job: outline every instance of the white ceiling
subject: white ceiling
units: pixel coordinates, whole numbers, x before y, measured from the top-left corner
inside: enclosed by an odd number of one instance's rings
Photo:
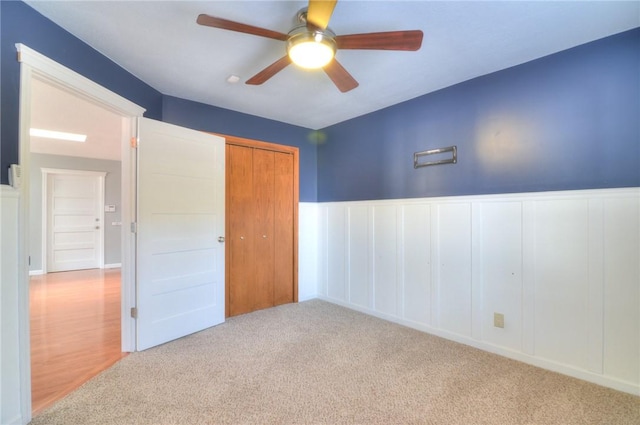
[[[499,1],[338,1],[329,26],[338,35],[371,32],[419,29],[425,33],[422,48],[416,52],[369,51],[347,50],[338,51],[337,58],[359,83],[359,87],[347,93],[340,93],[322,71],[303,71],[291,65],[261,86],[248,86],[243,82],[285,54],[285,42],[197,25],[196,17],[203,13],[286,33],[293,27],[296,11],[307,5],[305,1],[40,1],[26,0],[29,5],[159,91],[165,94],[314,129],[321,128],[395,104],[469,79],[513,66],[581,44],[640,26],[640,1],[585,1]],[[241,77],[241,83],[231,84],[225,80],[232,74]]]
[[[57,140],[30,136],[30,152],[78,157],[115,160],[119,161],[121,157],[122,117],[90,102],[50,84],[33,78],[31,88],[31,118],[30,127],[40,129],[88,135],[85,143],[78,142]]]

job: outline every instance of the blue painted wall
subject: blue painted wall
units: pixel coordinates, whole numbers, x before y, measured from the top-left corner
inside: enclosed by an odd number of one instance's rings
[[[318,201],[332,201],[400,198],[640,186],[640,29],[635,29],[505,70],[481,77],[324,129],[325,142],[318,149]],[[458,163],[413,169],[413,152],[451,145],[458,146]]]
[[[19,145],[18,140],[19,114],[19,64],[16,58],[16,43],[22,43],[61,64],[79,73],[118,94],[147,109],[145,116],[156,119],[162,119],[162,94],[120,67],[22,2],[10,1],[1,1],[0,5],[1,119],[0,146],[0,158],[1,182],[6,184],[8,179],[7,168],[9,164],[18,162]]]
[[[16,59],[16,43],[20,42],[139,105],[147,109],[145,116],[191,128],[257,139],[300,147],[300,200],[314,202],[317,194],[315,132],[304,128],[163,95],[78,39],[41,15],[24,3],[0,1],[1,109],[0,167],[1,183],[6,184],[8,180],[7,165],[18,162],[19,145],[18,140],[19,112],[19,64]]]
[[[308,129],[208,105],[169,96],[164,96],[163,120],[170,123],[199,130],[224,134],[298,147],[300,155],[300,201],[309,202],[315,202],[317,198],[317,181],[316,132]]]
[[[320,134],[303,128],[163,95],[36,12],[24,3],[0,1],[1,112],[0,129],[0,174],[2,183],[7,183],[7,166],[18,161],[19,66],[14,43],[21,42],[147,109],[146,116],[188,127],[297,146],[301,153],[301,201],[317,201],[402,198],[453,195],[640,186],[640,29],[633,30],[435,92],[325,129]],[[450,145],[458,145],[459,164],[412,169],[412,152]],[[325,140],[317,147],[313,140]]]

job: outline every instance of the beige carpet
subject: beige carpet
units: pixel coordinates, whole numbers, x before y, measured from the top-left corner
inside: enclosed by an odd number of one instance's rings
[[[515,424],[640,424],[640,398],[533,367],[384,321],[318,300],[278,307],[230,319],[224,324],[144,352],[132,354],[35,418],[31,424],[119,424]]]

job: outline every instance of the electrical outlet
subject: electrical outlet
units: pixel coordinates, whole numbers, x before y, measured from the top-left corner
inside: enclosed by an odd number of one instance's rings
[[[500,313],[494,313],[494,327],[503,328],[504,328],[504,315]]]

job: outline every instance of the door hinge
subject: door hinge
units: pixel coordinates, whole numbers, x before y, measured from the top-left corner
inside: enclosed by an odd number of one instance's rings
[[[133,233],[136,234],[137,232],[137,224],[136,222],[132,222],[131,225],[130,229],[132,234]]]
[[[138,315],[138,312],[137,307],[132,307],[131,310],[131,317],[135,319],[137,319]]]
[[[136,137],[131,137],[130,141],[131,147],[132,148],[137,148],[138,146],[138,141]]]

